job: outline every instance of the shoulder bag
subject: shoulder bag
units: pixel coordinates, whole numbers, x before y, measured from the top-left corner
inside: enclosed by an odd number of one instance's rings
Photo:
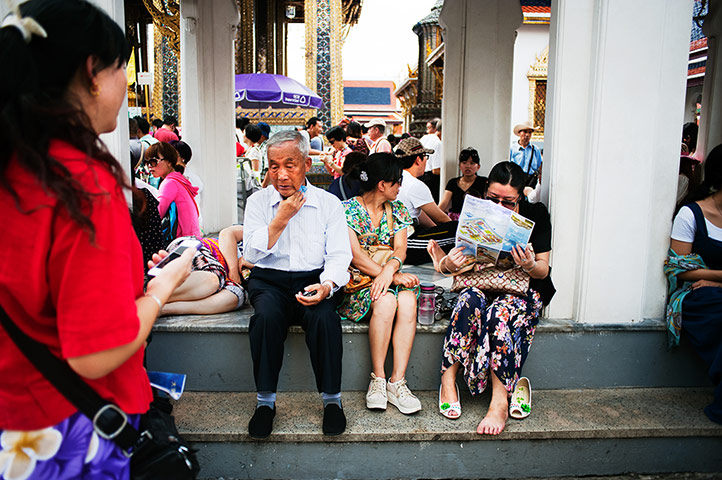
[[[390,257],[393,256],[393,222],[392,211],[390,203],[386,201],[385,208],[388,228],[391,235],[390,240],[391,246],[378,243],[378,235],[374,233],[365,234],[357,236],[362,249],[373,261],[382,266],[384,266]],[[354,293],[370,285],[373,281],[372,277],[361,272],[352,266],[349,266],[349,272],[351,279],[344,289],[346,293]],[[373,239],[373,242],[369,244],[362,243],[360,239]]]
[[[518,296],[522,296],[526,295],[529,289],[530,277],[519,265],[509,269],[502,269],[494,264],[490,263],[480,264],[476,263],[471,266],[472,268],[467,271],[453,273],[451,292],[458,292],[466,288],[475,287],[483,291],[513,294]]]
[[[141,417],[141,434],[128,423],[126,413],[116,405],[105,400],[96,392],[62,360],[52,354],[46,346],[29,337],[10,319],[5,310],[0,307],[0,321],[10,337],[24,355],[62,395],[92,421],[94,430],[100,437],[114,441],[131,460],[131,479],[136,480],[195,480],[200,469],[194,452],[181,437],[170,413],[154,406],[155,400],[147,413]]]

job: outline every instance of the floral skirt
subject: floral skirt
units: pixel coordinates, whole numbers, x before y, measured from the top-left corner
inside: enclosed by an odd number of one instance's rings
[[[370,287],[368,287],[353,293],[345,293],[341,304],[338,306],[337,311],[341,319],[358,322],[364,318],[371,310],[371,304]],[[420,290],[418,286],[409,289],[400,285],[387,290],[397,296],[400,291],[405,290],[413,290],[418,300]]]
[[[471,287],[462,291],[453,310],[443,346],[442,373],[456,362],[461,363],[465,380],[472,396],[484,391],[490,379],[489,375],[492,370],[502,382],[510,396],[513,391],[520,376],[521,370],[532,342],[542,305],[539,294],[531,289],[526,297],[519,297],[511,294],[501,295],[490,300],[481,290]]]
[[[90,420],[79,411],[52,427],[33,431],[22,431],[0,430],[0,480],[48,480],[93,479],[116,480],[127,480],[130,476],[130,460],[113,441],[100,438],[94,431]],[[137,428],[140,420],[140,415],[128,415],[128,422]]]

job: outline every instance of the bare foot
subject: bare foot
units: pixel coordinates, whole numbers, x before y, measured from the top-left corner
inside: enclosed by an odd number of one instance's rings
[[[439,272],[441,271],[440,267],[440,263],[444,256],[445,256],[445,252],[441,248],[436,241],[432,239],[428,242],[427,246],[427,250],[432,260],[435,270]]]
[[[492,402],[486,415],[482,420],[477,427],[477,433],[480,434],[498,435],[504,430],[506,421],[508,417],[508,403],[496,402]]]

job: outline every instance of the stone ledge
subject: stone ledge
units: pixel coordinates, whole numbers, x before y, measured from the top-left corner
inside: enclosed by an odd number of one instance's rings
[[[713,423],[704,416],[702,409],[711,399],[711,390],[702,388],[628,388],[622,389],[554,390],[535,390],[533,394],[533,414],[523,421],[509,420],[505,431],[498,437],[480,436],[475,433],[476,427],[488,407],[489,394],[472,399],[466,391],[462,393],[462,417],[455,421],[445,419],[437,411],[437,392],[423,391],[416,393],[425,409],[412,416],[401,415],[391,404],[386,412],[369,411],[365,407],[365,392],[344,392],[343,399],[348,422],[346,433],[337,437],[324,437],[320,431],[322,412],[320,395],[310,392],[293,392],[279,393],[273,435],[265,442],[391,442],[444,441],[465,442],[499,440],[601,439],[640,438],[722,437],[722,426]],[[255,393],[225,393],[189,392],[176,404],[175,415],[181,433],[191,442],[254,442],[247,434],[247,425],[255,405]]]
[[[251,315],[253,314],[253,307],[245,306],[237,311],[213,315],[187,315],[162,317],[157,320],[153,330],[157,332],[239,333],[247,333]],[[650,319],[639,322],[629,323],[600,323],[592,324],[578,323],[568,319],[554,319],[542,318],[536,332],[559,333],[575,333],[617,331],[665,331],[664,321],[658,319]],[[445,333],[447,329],[449,320],[443,319],[429,326],[423,325],[417,325],[417,333]],[[342,321],[342,327],[343,333],[368,333],[368,322],[355,323],[350,321]],[[302,333],[302,329],[296,325],[288,330],[292,333]]]
[[[154,331],[160,332],[237,333],[247,333],[250,318],[253,314],[253,307],[246,305],[240,309],[232,312],[213,315],[186,315],[162,317],[155,324]],[[541,332],[558,333],[617,331],[665,331],[665,325],[663,319],[648,319],[638,322],[610,322],[595,324],[587,324],[575,322],[570,319],[554,319],[542,318],[537,329]],[[405,267],[404,271],[417,275],[421,281],[429,281],[448,290],[451,285],[451,278],[442,275],[434,271],[431,263],[422,265]],[[428,326],[417,325],[417,333],[445,333],[448,326],[448,317]],[[344,333],[368,333],[368,322],[355,323],[348,321],[342,321],[342,328]],[[291,327],[290,332],[295,333],[302,333],[301,327]]]

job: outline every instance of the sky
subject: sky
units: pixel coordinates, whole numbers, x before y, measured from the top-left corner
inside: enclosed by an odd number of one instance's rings
[[[343,80],[391,80],[397,83],[405,77],[408,64],[414,67],[418,59],[418,38],[412,31],[413,25],[430,13],[436,0],[364,0],[358,24],[352,28],[343,46]],[[289,54],[288,69],[289,76],[305,84],[304,44],[303,24],[290,24],[293,28],[289,30],[288,49]]]

